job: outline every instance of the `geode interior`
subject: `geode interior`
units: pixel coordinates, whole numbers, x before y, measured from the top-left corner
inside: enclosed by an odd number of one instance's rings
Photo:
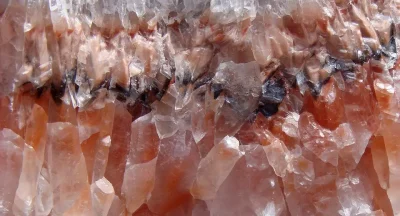
[[[400,23],[400,0],[0,0],[0,216],[7,216],[229,216],[307,216],[311,215],[346,216],[400,216],[400,62],[398,58]]]

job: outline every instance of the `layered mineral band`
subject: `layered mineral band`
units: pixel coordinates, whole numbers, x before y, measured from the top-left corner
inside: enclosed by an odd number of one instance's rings
[[[400,64],[398,58],[400,23],[400,1],[395,0],[50,0],[2,0],[0,4],[0,215],[172,215],[176,216],[287,215],[400,215],[400,133]]]

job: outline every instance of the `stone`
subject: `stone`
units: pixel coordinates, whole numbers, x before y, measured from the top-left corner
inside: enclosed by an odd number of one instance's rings
[[[191,203],[192,197],[190,189],[196,176],[196,169],[200,161],[200,155],[198,152],[197,147],[192,137],[192,134],[188,131],[181,129],[176,134],[171,137],[160,140],[160,149],[155,169],[155,179],[154,188],[148,201],[147,204],[152,212],[159,214],[165,214],[172,211],[183,210]],[[165,196],[165,194],[170,194],[170,196]]]
[[[336,0],[185,0],[181,1],[161,0],[84,0],[76,1],[2,0],[0,4],[0,215],[9,215],[156,216],[292,215],[391,216],[400,215],[400,150],[398,145],[400,126],[400,62],[399,58],[400,4],[398,0],[364,1]]]
[[[106,179],[103,177],[104,178],[98,180],[91,185],[92,203],[93,207],[92,207],[95,212],[95,215],[107,216],[110,208],[112,204],[115,194],[112,184]]]
[[[211,201],[207,201],[208,208],[210,209],[211,215],[234,215],[238,214],[245,215],[288,215],[285,202],[283,200],[283,194],[280,188],[280,183],[268,161],[263,148],[259,145],[247,145],[240,149],[245,153],[235,164],[225,181],[221,184],[216,194],[216,198]],[[269,194],[269,196],[264,196],[265,192]]]
[[[159,140],[154,122],[152,121],[153,117],[152,113],[150,113],[137,119],[131,124],[131,138],[129,154],[126,164],[122,189],[123,194],[126,200],[127,210],[131,213],[135,212],[141,205],[145,203],[147,199],[150,195],[153,189],[155,180],[156,165],[159,148]]]
[[[1,213],[5,215],[13,215],[13,205],[16,195],[19,183],[14,180],[20,178],[23,166],[23,158],[24,148],[25,144],[23,139],[19,136],[9,129],[3,129],[0,134],[1,138],[2,170],[2,182],[0,190],[1,190]]]
[[[206,155],[200,162],[197,173],[196,178],[191,189],[191,192],[194,197],[198,199],[205,200],[213,199],[214,198],[219,187],[223,183],[227,176],[231,171],[237,161],[243,154],[239,149],[239,144],[238,140],[233,137],[229,137],[227,136]]]
[[[37,184],[40,168],[41,163],[36,154],[36,153],[32,147],[28,145],[24,145],[23,157],[24,157],[22,166],[21,175],[19,179],[18,186],[15,197],[14,201],[13,210],[13,215],[28,215],[33,214],[34,210],[34,200],[36,199],[37,189]]]
[[[112,134],[110,138],[111,142],[109,149],[108,158],[106,168],[104,175],[112,184],[114,186],[115,194],[120,195],[124,177],[126,161],[127,159],[129,142],[131,134],[131,130],[129,126],[132,120],[132,116],[127,110],[123,108],[122,104],[117,104],[115,109],[114,122],[118,122],[118,124],[113,124]]]
[[[78,131],[77,127],[68,122],[59,122],[55,123],[49,123],[47,129],[47,149],[48,149],[45,161],[47,167],[52,190],[53,202],[53,211],[60,214],[72,208],[75,202],[79,201],[81,195],[84,191],[85,187],[89,187],[84,156],[81,149],[78,136]],[[70,166],[63,166],[66,162]],[[75,173],[75,175],[71,175],[71,173]]]

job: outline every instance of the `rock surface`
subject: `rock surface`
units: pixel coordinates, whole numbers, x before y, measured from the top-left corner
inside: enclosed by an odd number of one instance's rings
[[[241,215],[246,216],[285,215],[391,216],[400,215],[400,61],[398,57],[400,24],[400,0],[394,0],[155,0],[2,0],[0,4],[0,215],[37,216],[79,216],[224,216]]]

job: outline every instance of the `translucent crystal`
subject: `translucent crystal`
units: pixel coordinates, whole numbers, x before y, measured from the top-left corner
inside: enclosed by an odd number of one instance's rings
[[[233,137],[229,137],[227,136],[206,155],[200,162],[199,167],[197,173],[196,179],[193,184],[191,191],[192,195],[197,199],[208,200],[214,198],[218,189],[232,169],[236,162],[242,155],[239,149],[239,142]]]

